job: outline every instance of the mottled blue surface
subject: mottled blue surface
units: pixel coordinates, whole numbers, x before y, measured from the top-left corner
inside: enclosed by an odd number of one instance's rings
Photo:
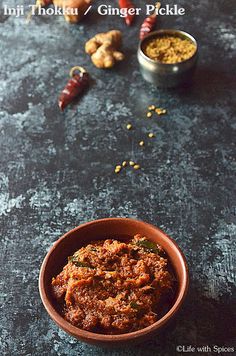
[[[78,25],[68,25],[61,17],[36,17],[27,27],[24,18],[5,17],[0,7],[0,179],[1,263],[0,299],[1,317],[0,349],[2,355],[72,355],[101,356],[176,355],[176,345],[235,345],[235,315],[236,216],[235,193],[235,128],[236,83],[235,78],[236,32],[235,27],[235,1],[192,1],[182,0],[181,5],[186,7],[186,15],[182,17],[159,17],[158,27],[183,29],[192,33],[199,42],[199,62],[194,84],[190,87],[167,91],[158,89],[144,82],[140,76],[136,56],[139,18],[133,28],[126,28],[123,20],[97,16],[94,10],[84,22]],[[154,340],[130,349],[104,350],[83,344],[64,333],[53,323],[42,306],[37,287],[39,269],[47,250],[60,235],[82,222],[108,216],[134,217],[158,225],[178,242],[187,257],[191,276],[190,293],[175,325]],[[127,59],[108,72],[95,68],[83,51],[84,42],[95,34],[112,28],[121,29],[124,35],[123,49]],[[78,104],[69,108],[62,114],[57,107],[57,97],[67,80],[69,69],[76,64],[86,66],[94,81],[91,88]],[[114,175],[114,166],[125,159],[132,159],[139,162],[142,169],[136,172],[127,169],[119,175]],[[150,103],[168,109],[168,115],[150,120],[145,119],[147,107]],[[142,150],[138,145],[138,141],[151,131],[157,135]],[[131,133],[125,129],[128,122],[133,123],[134,129]],[[5,4],[21,4],[22,2],[5,0]]]

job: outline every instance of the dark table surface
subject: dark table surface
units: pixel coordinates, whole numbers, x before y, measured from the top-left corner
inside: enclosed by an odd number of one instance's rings
[[[0,28],[0,151],[1,286],[0,291],[1,325],[1,355],[131,355],[175,355],[177,345],[223,345],[234,346],[235,325],[235,230],[235,135],[236,123],[234,118],[236,101],[235,60],[236,49],[235,14],[235,1],[192,1],[182,0],[180,4],[186,8],[186,16],[159,16],[158,26],[164,28],[176,28],[188,31],[196,37],[199,43],[199,62],[193,86],[171,90],[161,90],[144,82],[140,76],[136,55],[139,18],[133,28],[127,28],[121,18],[101,17],[94,10],[84,22],[78,25],[68,25],[61,16],[34,17],[28,27],[23,17],[4,16],[1,4]],[[61,331],[51,320],[42,306],[38,290],[39,268],[48,249],[59,236],[73,227],[90,220],[110,216],[132,217],[156,224],[175,239],[187,257],[191,279],[189,295],[175,325],[149,342],[132,348],[113,351],[101,349],[81,343]],[[102,71],[93,66],[83,49],[85,41],[95,34],[114,28],[121,29],[124,35],[123,48],[127,58],[112,70]],[[93,85],[80,102],[61,113],[57,106],[57,96],[67,81],[69,69],[75,65],[85,65],[93,79]],[[133,159],[141,164],[141,171],[126,170],[119,175],[114,175],[114,165],[125,159]],[[149,120],[145,118],[147,106],[151,104],[167,108],[167,115]],[[141,150],[137,143],[151,130],[157,136]],[[130,133],[125,129],[129,121],[136,128]],[[24,2],[6,0],[5,4],[17,5]]]

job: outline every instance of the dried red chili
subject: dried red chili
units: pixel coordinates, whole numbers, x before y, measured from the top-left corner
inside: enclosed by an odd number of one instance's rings
[[[63,111],[68,104],[69,104],[81,94],[89,85],[89,75],[84,68],[83,68],[79,66],[76,66],[71,69],[70,74],[71,78],[63,90],[59,98],[58,102],[59,108]],[[78,72],[76,75],[75,71],[79,71],[79,75]]]
[[[40,6],[45,7],[50,5],[54,2],[51,0],[37,0],[36,2],[36,6]]]
[[[155,12],[144,20],[143,24],[141,25],[140,32],[140,40],[141,40],[148,34],[152,31],[155,26],[157,18],[157,14],[156,10],[160,8],[161,4],[158,1],[155,7]]]
[[[127,25],[130,26],[132,23],[134,19],[135,15],[136,14],[132,14],[128,13],[129,9],[135,9],[135,7],[130,0],[119,0],[119,5],[120,9],[124,9],[128,12],[127,13],[124,18]]]

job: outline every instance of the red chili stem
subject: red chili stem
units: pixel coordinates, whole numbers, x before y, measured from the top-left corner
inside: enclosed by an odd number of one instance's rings
[[[126,9],[128,11],[130,9],[135,9],[135,7],[130,0],[119,0],[119,5],[120,9]],[[130,26],[132,23],[134,19],[135,15],[136,14],[126,14],[126,16],[124,18],[127,25]]]

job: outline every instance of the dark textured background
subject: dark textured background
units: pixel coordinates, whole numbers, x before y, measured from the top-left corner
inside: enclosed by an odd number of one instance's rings
[[[140,76],[136,57],[138,26],[141,22],[140,17],[132,28],[127,28],[121,18],[101,17],[94,12],[80,25],[69,25],[60,17],[36,17],[27,27],[24,18],[4,17],[1,7],[0,24],[0,185],[1,257],[0,305],[1,309],[1,355],[113,355],[176,355],[176,345],[233,345],[236,327],[235,320],[235,230],[235,135],[236,123],[234,119],[236,82],[235,73],[236,36],[235,25],[235,0],[217,1],[210,0],[192,1],[183,0],[178,4],[186,7],[186,15],[182,17],[159,17],[157,26],[179,28],[190,32],[199,40],[200,56],[194,86],[167,91],[158,89],[144,82]],[[51,321],[40,301],[37,284],[40,265],[49,247],[60,235],[82,222],[108,216],[134,217],[158,225],[178,242],[187,257],[191,275],[191,284],[188,299],[174,327],[144,345],[118,351],[104,350],[83,344],[68,336]],[[83,51],[84,42],[98,32],[115,28],[123,30],[126,60],[110,71],[97,70]],[[68,108],[62,115],[57,108],[57,96],[67,81],[69,68],[77,64],[86,66],[94,81],[92,87],[76,106]],[[122,160],[131,158],[141,163],[142,171],[127,170],[118,175],[113,174],[114,166]],[[168,109],[168,115],[150,120],[145,119],[146,108],[151,103]],[[136,143],[150,130],[156,133],[156,137],[143,150]],[[131,121],[136,129],[131,133],[124,128]],[[7,4],[21,4],[22,1],[6,1]]]

